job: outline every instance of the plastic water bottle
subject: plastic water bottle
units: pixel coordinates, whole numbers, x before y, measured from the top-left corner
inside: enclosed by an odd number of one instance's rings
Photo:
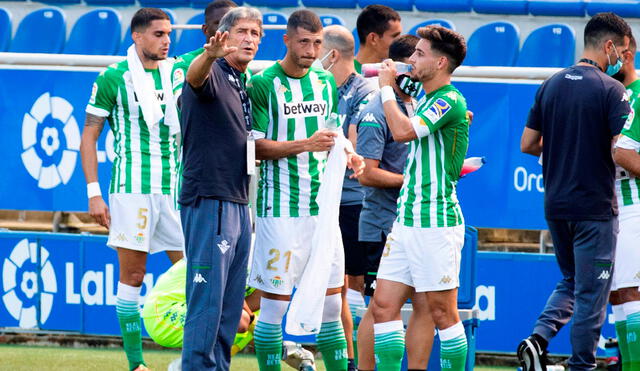
[[[471,157],[464,160],[460,175],[461,177],[473,172],[474,172],[483,166],[486,162],[485,158],[483,157]]]
[[[374,77],[378,76],[380,70],[383,63],[368,63],[362,65],[362,73],[365,78]],[[408,73],[412,70],[413,66],[409,64],[399,62],[395,62],[396,70],[398,75]]]
[[[325,122],[325,126],[328,130],[335,131],[339,129],[340,128],[339,117],[334,111]]]

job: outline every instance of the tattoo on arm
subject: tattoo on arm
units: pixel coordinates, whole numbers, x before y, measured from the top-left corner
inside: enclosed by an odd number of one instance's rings
[[[95,127],[99,129],[99,131],[102,131],[106,119],[105,117],[101,117],[91,114],[87,113],[86,115],[85,126],[90,127]]]

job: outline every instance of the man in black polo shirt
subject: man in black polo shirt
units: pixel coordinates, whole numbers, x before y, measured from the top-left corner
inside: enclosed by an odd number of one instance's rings
[[[231,10],[221,19],[219,30],[204,47],[205,51],[194,59],[187,73],[187,84],[183,87],[181,124],[183,136],[183,180],[180,198],[182,222],[187,260],[187,284],[186,288],[187,312],[184,333],[182,370],[228,370],[232,344],[242,310],[251,237],[251,227],[247,205],[249,177],[254,165],[250,134],[252,124],[250,102],[245,92],[244,74],[250,61],[254,58],[262,33],[262,15],[254,8],[239,7]]]
[[[545,214],[554,244],[555,253],[563,278],[557,285],[535,325],[532,335],[521,342],[518,348],[518,357],[524,370],[546,370],[546,350],[548,343],[569,320],[573,319],[571,334],[572,355],[569,361],[570,370],[591,370],[596,368],[595,352],[606,312],[606,307],[611,281],[618,225],[616,200],[614,191],[615,167],[611,154],[613,138],[619,134],[630,111],[628,100],[623,85],[609,76],[620,70],[622,54],[628,49],[631,29],[623,19],[612,13],[601,13],[594,16],[586,26],[584,36],[584,53],[578,64],[558,72],[542,84],[538,91],[521,140],[521,152],[543,157],[543,170],[545,193]]]

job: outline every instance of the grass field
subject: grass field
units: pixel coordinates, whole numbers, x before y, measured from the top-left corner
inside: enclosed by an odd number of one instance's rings
[[[123,371],[127,370],[127,365],[123,351],[119,349],[95,348],[74,348],[12,345],[0,345],[0,370],[4,371],[49,370],[78,370]],[[180,356],[180,352],[172,351],[147,350],[144,354],[149,367],[155,371],[162,371],[167,369],[167,365],[174,359]],[[254,355],[239,355],[232,358],[231,371],[248,371],[259,370]],[[476,367],[476,370],[486,371],[505,370],[509,368]],[[318,361],[318,371],[325,371],[322,361]],[[282,370],[294,370],[283,363]]]

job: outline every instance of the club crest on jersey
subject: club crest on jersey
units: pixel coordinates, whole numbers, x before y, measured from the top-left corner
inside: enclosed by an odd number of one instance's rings
[[[284,282],[284,281],[280,276],[276,276],[271,279],[271,282],[275,288],[277,288],[281,286]]]
[[[430,123],[435,123],[447,113],[452,107],[442,98],[438,98],[426,111],[425,116],[432,122]]]
[[[318,116],[326,116],[327,108],[327,102],[323,101],[306,101],[304,102],[286,102],[282,104],[283,114],[286,119],[292,118],[298,118]]]

